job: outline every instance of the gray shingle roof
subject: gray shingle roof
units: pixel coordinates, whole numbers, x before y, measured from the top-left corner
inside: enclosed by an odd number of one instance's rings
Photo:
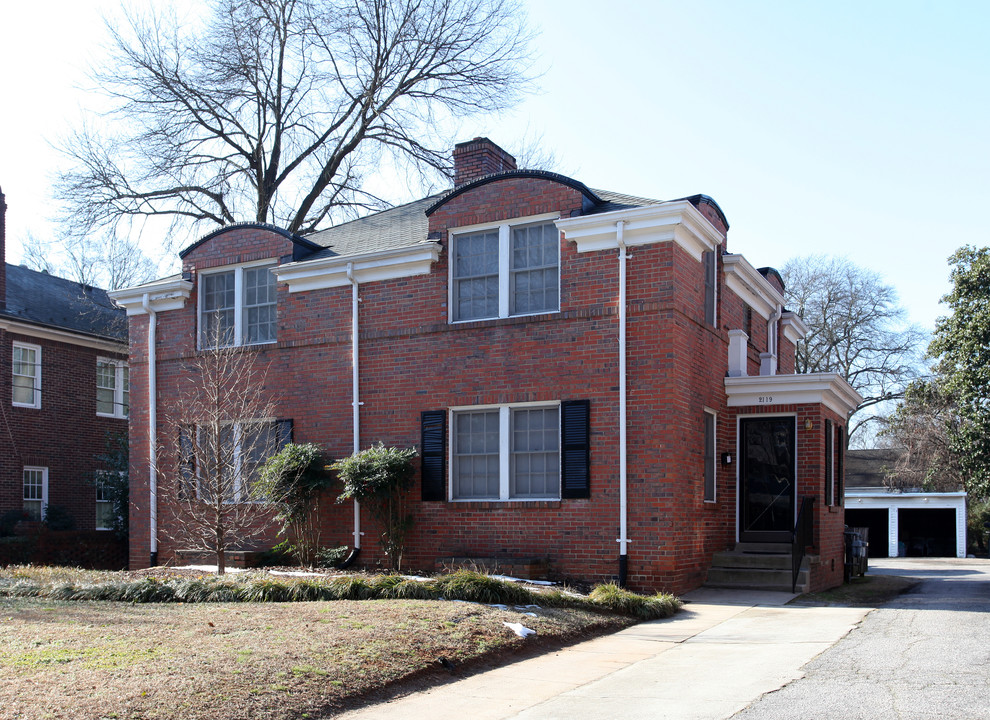
[[[127,324],[124,310],[115,307],[104,290],[7,263],[6,268],[6,310],[0,310],[0,315],[28,322],[127,343]]]

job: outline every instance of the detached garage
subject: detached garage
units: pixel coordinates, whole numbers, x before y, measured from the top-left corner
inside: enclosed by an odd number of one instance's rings
[[[950,492],[892,491],[885,487],[883,467],[892,466],[897,457],[897,450],[856,450],[847,452],[845,504],[846,525],[850,527],[869,527],[870,557],[966,557],[966,492]]]

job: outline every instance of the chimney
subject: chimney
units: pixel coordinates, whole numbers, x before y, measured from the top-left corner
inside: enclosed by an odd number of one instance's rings
[[[5,246],[5,216],[7,207],[5,201],[5,195],[0,187],[0,311],[6,310],[6,269]]]
[[[505,171],[515,170],[517,166],[515,158],[490,140],[483,137],[473,138],[473,140],[456,144],[453,151],[454,169],[455,176],[454,181],[456,187],[490,174]]]

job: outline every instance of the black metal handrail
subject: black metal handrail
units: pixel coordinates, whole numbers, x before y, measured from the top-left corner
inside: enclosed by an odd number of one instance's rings
[[[815,496],[803,497],[792,536],[792,593],[796,591],[796,585],[807,546],[813,544],[813,531],[814,523],[813,506],[815,502]]]

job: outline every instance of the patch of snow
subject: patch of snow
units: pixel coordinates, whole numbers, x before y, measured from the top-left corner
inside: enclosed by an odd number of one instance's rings
[[[218,565],[188,565],[186,566],[177,566],[172,569],[179,570],[192,570],[202,572],[207,572],[216,574],[218,571]],[[248,572],[248,570],[241,568],[237,568],[227,567],[224,572],[232,574]]]
[[[503,622],[503,625],[510,629],[518,636],[524,638],[530,635],[535,635],[536,631],[526,627],[519,623],[515,623]]]
[[[532,580],[517,578],[511,576],[499,575],[490,575],[494,579],[511,582],[520,583],[524,583],[536,585],[551,586],[558,584],[552,581]]]
[[[494,603],[496,604],[489,604],[489,607],[491,607],[502,610],[508,610],[508,606],[504,604]]]
[[[322,577],[321,573],[298,571],[279,571],[271,570],[268,574],[279,576],[309,577]]]

